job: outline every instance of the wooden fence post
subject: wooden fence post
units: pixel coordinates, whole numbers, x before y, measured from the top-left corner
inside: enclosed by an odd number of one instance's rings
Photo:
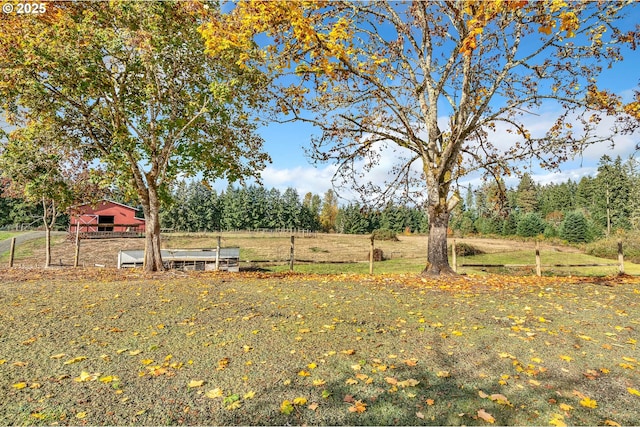
[[[536,274],[539,278],[541,275],[541,263],[539,246],[539,242],[540,241],[536,240],[535,250],[536,254]]]
[[[15,250],[16,238],[12,236],[11,241],[10,248],[9,267],[13,267]]]
[[[219,265],[220,253],[221,241],[221,237],[217,235],[216,255],[215,260],[215,271],[219,271]]]
[[[79,263],[80,247],[79,223],[79,220],[77,217],[76,222],[76,228],[75,247],[74,264],[74,268],[77,268]]]
[[[292,235],[290,241],[290,271],[294,271],[294,252],[295,240],[295,236]]]
[[[375,247],[374,242],[375,238],[374,235],[371,235],[370,240],[370,254],[369,259],[370,257],[369,270],[369,274],[373,274],[374,268],[374,257]]]
[[[452,241],[452,257],[453,271],[457,273],[457,261],[456,246],[456,242],[454,238]]]
[[[624,263],[623,246],[622,239],[618,240],[618,255],[619,269],[619,273],[620,275],[624,274]]]

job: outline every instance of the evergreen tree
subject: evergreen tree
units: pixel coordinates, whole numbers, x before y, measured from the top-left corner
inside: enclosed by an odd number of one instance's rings
[[[611,234],[612,230],[619,229],[629,230],[630,226],[629,218],[630,214],[629,197],[631,190],[630,182],[619,155],[613,162],[610,157],[605,155],[601,158],[597,176],[594,182],[594,201],[592,209],[592,215],[599,225],[605,229],[607,236]]]
[[[545,227],[546,225],[538,213],[532,212],[526,214],[518,221],[517,228],[517,235],[524,237],[533,237],[544,233]]]
[[[529,174],[525,173],[522,177],[517,187],[516,194],[516,204],[515,206],[518,211],[522,213],[528,213],[536,211],[538,207],[538,193],[536,185]]]
[[[579,211],[574,211],[568,213],[560,227],[559,233],[561,238],[569,242],[575,243],[580,242],[587,242],[589,239],[589,229],[587,220],[583,213]]]
[[[284,217],[284,228],[301,228],[301,216],[302,206],[297,191],[293,188],[287,188],[282,197],[282,201]]]
[[[362,207],[357,203],[349,203],[346,207],[340,208],[336,218],[336,231],[340,233],[349,234],[366,234],[369,230],[369,223],[362,212]]]

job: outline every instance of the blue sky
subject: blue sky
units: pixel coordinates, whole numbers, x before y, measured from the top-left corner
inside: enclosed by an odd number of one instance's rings
[[[296,188],[301,197],[308,191],[321,195],[331,187],[331,179],[336,168],[333,164],[314,165],[305,157],[304,148],[309,146],[312,135],[319,134],[319,130],[307,124],[299,123],[280,124],[274,123],[259,130],[265,141],[265,149],[271,156],[272,162],[261,174],[263,184],[268,188],[274,187],[283,190],[289,187]],[[615,138],[615,144],[613,148],[608,144],[595,145],[586,150],[582,155],[562,165],[560,172],[549,172],[532,165],[532,173],[536,181],[543,183],[566,181],[568,179],[579,180],[582,176],[595,174],[598,161],[604,153],[612,157],[619,155],[624,159],[632,155],[639,155],[635,151],[636,144],[640,143],[640,131],[633,135],[622,135]],[[616,63],[613,68],[604,70],[597,84],[600,89],[606,89],[622,96],[625,101],[632,101],[634,89],[638,89],[640,78],[638,67],[640,63],[640,53],[627,50],[624,54],[624,61]],[[548,129],[559,112],[547,109],[541,116],[531,116],[530,130],[541,129]],[[631,28],[640,22],[640,8],[634,8],[626,20]],[[461,185],[470,185],[477,187],[481,182],[480,175],[474,175],[460,181]],[[519,179],[516,175],[506,178],[507,185],[516,185]],[[606,119],[602,124],[602,132],[606,133],[609,123]],[[218,183],[215,188],[224,189],[226,184]]]

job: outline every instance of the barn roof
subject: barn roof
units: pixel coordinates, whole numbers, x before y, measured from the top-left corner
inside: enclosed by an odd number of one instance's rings
[[[102,199],[96,202],[91,202],[73,206],[69,209],[73,210],[77,210],[83,207],[88,206],[99,206],[99,204],[104,203],[111,203],[133,211],[139,211],[139,209],[134,207],[130,206],[108,199]]]

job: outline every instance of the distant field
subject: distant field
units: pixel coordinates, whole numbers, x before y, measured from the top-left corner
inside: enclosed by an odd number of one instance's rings
[[[241,268],[274,271],[289,271],[290,236],[283,233],[255,232],[224,232],[220,233],[176,233],[163,235],[163,245],[167,248],[214,248],[219,235],[223,247],[241,247]],[[370,240],[368,235],[319,234],[295,237],[295,271],[314,273],[368,273]],[[482,267],[463,267],[464,264],[535,264],[535,242],[525,241],[478,238],[456,239],[459,244],[469,245],[483,253],[479,255],[457,257],[460,273],[475,274],[497,273],[510,274],[535,274],[535,267],[500,268]],[[376,241],[375,246],[383,251],[384,261],[375,263],[374,273],[419,273],[424,268],[426,261],[427,237],[419,235],[398,235],[399,241]],[[80,266],[98,266],[116,267],[118,251],[124,249],[143,249],[144,239],[82,240]],[[615,263],[615,261],[587,255],[574,247],[542,243],[541,248],[542,264],[592,264]],[[15,264],[19,266],[41,266],[44,258],[43,239],[23,243],[17,248]],[[617,273],[617,266],[602,267],[543,267],[543,275],[611,275]],[[74,242],[63,236],[53,238],[52,259],[56,265],[74,265]],[[640,265],[625,262],[625,273],[640,275]],[[0,259],[0,265],[8,260],[6,253]]]

